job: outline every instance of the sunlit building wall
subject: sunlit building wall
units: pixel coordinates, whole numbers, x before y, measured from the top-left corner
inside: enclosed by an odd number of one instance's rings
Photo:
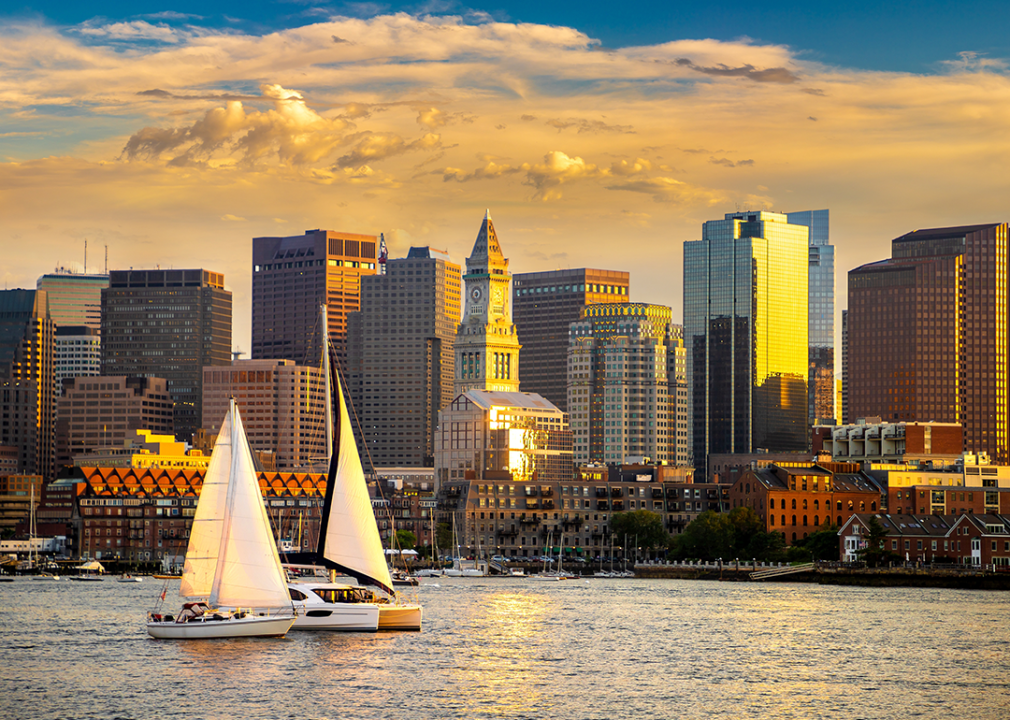
[[[829,241],[830,218],[828,209],[787,213],[788,223],[809,227],[808,268],[808,332],[809,354],[808,393],[808,420],[812,425],[820,420],[831,420],[835,419],[834,353],[834,248]]]
[[[704,468],[708,453],[747,453],[763,449],[774,452],[804,450],[807,445],[808,376],[809,350],[808,302],[797,302],[797,298],[808,298],[808,227],[789,223],[786,214],[763,212],[728,213],[723,220],[705,222],[702,240],[684,243],[684,326],[689,394],[693,417],[691,431],[695,467]]]
[[[600,303],[626,303],[629,299],[630,278],[628,272],[579,268],[516,274],[514,278],[514,318],[520,344],[519,367],[523,391],[540,394],[562,410],[567,412],[567,362],[570,323],[579,320],[581,311],[588,305]]]
[[[328,334],[339,357],[346,356],[347,315],[360,309],[360,281],[362,276],[376,274],[378,242],[375,236],[315,229],[298,236],[253,238],[252,269],[252,359],[289,359],[300,365],[319,364],[321,356],[320,306],[324,304],[328,307]]]
[[[570,422],[573,427],[575,462],[621,463],[632,457],[647,458],[657,462],[676,462],[676,420],[672,417],[668,383],[669,361],[668,350],[674,336],[670,307],[639,303],[592,304],[583,309],[581,319],[571,325],[568,365]],[[671,408],[676,412],[676,393]]]
[[[231,397],[235,397],[251,449],[258,453],[273,453],[275,467],[280,471],[300,470],[304,472],[326,467],[326,396],[323,375],[318,367],[294,364],[291,360],[262,360],[235,360],[228,366],[205,367],[203,382],[203,418],[202,427],[208,436],[208,444],[216,436],[228,411]]]
[[[59,326],[87,326],[97,331],[101,331],[101,291],[109,286],[110,278],[109,274],[95,274],[75,273],[60,268],[56,272],[43,275],[37,279],[37,289],[46,291],[49,298],[51,318]]]
[[[455,372],[454,397],[472,389],[500,392],[515,392],[519,390],[519,359],[520,345],[512,318],[512,277],[509,271],[509,260],[503,256],[498,238],[488,211],[481,225],[470,256],[466,260],[465,288],[463,300],[463,315],[455,340]]]
[[[859,417],[878,416],[887,421],[929,421],[962,423],[966,450],[986,454],[999,464],[1010,464],[1010,396],[1007,385],[1010,368],[1010,303],[1008,299],[1008,230],[1006,222],[917,230],[892,240],[892,258],[853,269],[848,275],[848,343],[847,422]]]
[[[18,450],[18,472],[25,474],[37,474],[51,480],[55,470],[54,447],[55,441],[54,338],[55,326],[48,311],[48,295],[44,290],[0,290],[0,446],[16,446]]]

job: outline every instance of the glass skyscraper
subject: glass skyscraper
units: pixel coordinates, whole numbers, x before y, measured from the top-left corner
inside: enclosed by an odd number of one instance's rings
[[[808,420],[812,423],[822,420],[834,421],[838,414],[835,410],[834,349],[834,247],[829,244],[829,209],[787,213],[788,223],[809,227],[808,268],[809,272],[808,319],[809,347],[808,405]]]
[[[807,447],[808,299],[808,227],[790,222],[785,214],[761,211],[728,213],[724,220],[704,222],[702,240],[684,243],[684,338],[687,355],[689,403],[692,410],[692,442],[695,468],[705,468],[710,453],[751,453],[763,448],[771,452],[802,451]]]

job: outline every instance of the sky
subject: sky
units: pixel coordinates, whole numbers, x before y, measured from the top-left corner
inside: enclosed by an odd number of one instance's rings
[[[914,229],[1006,220],[1010,103],[1009,3],[900,2],[872,3],[727,2],[705,7],[695,3],[491,2],[484,6],[437,0],[422,4],[212,0],[15,3],[0,11],[0,273],[4,288],[29,287],[58,265],[82,269],[86,240],[88,271],[101,271],[107,245],[110,268],[201,267],[224,273],[235,304],[234,347],[250,350],[251,238],[325,229],[385,235],[393,258],[420,244],[445,250],[463,266],[488,207],[513,273],[589,266],[631,272],[631,300],[670,305],[681,318],[683,242],[700,239],[702,223],[741,209],[792,211],[829,208],[836,255],[836,309],[844,308],[847,270],[889,256],[891,239]]]

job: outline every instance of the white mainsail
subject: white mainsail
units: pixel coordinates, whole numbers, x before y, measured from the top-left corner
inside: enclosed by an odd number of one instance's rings
[[[206,599],[215,607],[282,608],[291,605],[285,577],[264,505],[250,451],[238,410],[233,400],[215,446],[194,519],[180,593],[184,597]]]
[[[339,402],[339,411],[337,419],[337,444],[330,462],[326,503],[319,554],[338,569],[366,582],[373,583],[392,593],[392,583],[361,463],[356,447],[339,377],[334,377],[333,390]]]

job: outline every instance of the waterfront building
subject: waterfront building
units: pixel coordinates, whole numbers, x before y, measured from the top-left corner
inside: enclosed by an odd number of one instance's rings
[[[188,442],[199,427],[202,417],[202,380],[204,366],[229,364],[231,357],[232,325],[232,294],[224,288],[224,275],[202,269],[158,270],[111,271],[109,288],[102,291],[102,375],[163,378],[174,405],[174,431],[179,439]]]
[[[996,513],[954,515],[881,514],[854,514],[838,531],[840,558],[844,563],[861,560],[860,551],[866,547],[872,517],[887,531],[883,549],[892,553],[899,562],[959,564],[994,570],[1010,567],[1010,518]]]
[[[33,499],[36,509],[39,505],[42,497],[43,479],[41,475],[27,475],[12,474],[8,475],[0,475],[0,536],[15,532],[15,528],[29,518]]]
[[[834,352],[834,247],[829,240],[829,209],[787,213],[788,223],[796,225],[805,225],[809,230],[808,267],[808,340],[809,344],[808,397],[808,421],[811,425],[826,421],[833,422],[836,417],[835,401]]]
[[[93,451],[73,455],[73,467],[129,468],[192,469],[204,470],[209,466],[210,454],[200,449],[188,449],[187,444],[179,441],[171,434],[157,434],[148,429],[138,429],[119,446],[96,447]]]
[[[376,274],[378,240],[375,236],[315,229],[298,236],[253,238],[252,266],[253,272],[252,297],[252,359],[289,359],[300,365],[318,364],[321,353],[319,325],[320,305],[327,305],[328,335],[339,358],[346,357],[347,315],[360,309],[360,283],[362,277]]]
[[[109,287],[110,278],[109,274],[91,274],[74,272],[64,268],[59,268],[54,272],[43,275],[37,279],[37,290],[46,291],[49,301],[51,318],[58,327],[69,326],[85,326],[99,332],[101,328],[102,306],[101,298],[102,290]]]
[[[1007,385],[1010,368],[1010,303],[1008,299],[1008,227],[1005,222],[918,230],[892,240],[892,258],[855,268],[848,275],[848,341],[847,422],[856,417],[878,416],[889,421],[931,421],[962,424],[966,448],[989,455],[996,463],[1010,464],[1010,390]]]
[[[809,341],[808,303],[797,303],[795,298],[808,298],[809,247],[807,226],[789,223],[786,215],[762,211],[730,213],[722,220],[705,222],[701,240],[684,244],[684,340],[687,356],[688,393],[692,409],[691,437],[695,467],[704,468],[710,453],[750,453],[762,449],[772,452],[805,450],[808,442],[807,422]]]
[[[781,453],[750,453],[728,454],[713,454],[709,456],[707,480],[716,483],[733,485],[745,470],[765,468],[773,464],[781,466],[804,466],[816,461],[831,461],[830,457],[826,455],[815,457],[808,452],[801,452],[793,453],[783,452]]]
[[[860,471],[857,463],[820,463],[794,466],[770,465],[764,468],[744,471],[729,490],[730,508],[749,507],[762,519],[764,532],[782,532],[787,546],[805,538],[811,534],[832,526],[839,527],[855,513],[879,511],[887,495],[872,477]]]
[[[325,416],[326,412],[325,378],[318,367],[299,365],[290,360],[262,360],[233,360],[229,366],[212,366],[203,368],[203,416],[202,427],[211,446],[227,413],[230,400],[233,396],[240,410],[250,447],[256,454],[271,454],[278,471],[322,471],[327,465]]]
[[[463,317],[458,329],[455,342],[455,375],[454,398],[471,389],[503,393],[517,392],[520,385],[518,359],[521,346],[512,319],[512,280],[508,268],[509,262],[503,255],[490,215],[487,210],[466,266]]]
[[[53,359],[55,327],[48,310],[48,295],[44,290],[0,290],[0,446],[16,446],[18,450],[18,473],[42,476],[49,480],[55,475],[54,445],[55,420],[54,371]]]
[[[916,460],[927,461],[953,461],[961,457],[964,451],[962,426],[958,423],[910,422],[883,422],[878,418],[866,418],[855,424],[836,426],[819,426],[812,429],[813,453],[818,454],[822,452],[830,455],[832,460],[840,462],[867,462],[900,463]]]
[[[115,447],[121,448],[143,428],[157,434],[173,435],[174,431],[173,402],[168,392],[166,379],[151,377],[96,376],[64,379],[58,405],[58,419],[56,425],[56,459],[59,468],[75,465],[74,456],[92,453],[104,453]]]
[[[624,463],[631,457],[649,458],[658,462],[676,463],[676,393],[671,400],[667,380],[671,364],[668,354],[674,338],[670,307],[638,303],[592,304],[583,308],[581,319],[571,325],[568,364],[570,421],[574,438],[574,458],[576,463]]]
[[[687,379],[686,350],[683,339],[683,326],[672,324],[667,346],[667,373],[669,408],[668,413],[669,428],[667,433],[670,444],[671,461],[678,466],[692,465],[692,450],[689,440],[689,428],[691,420]]]
[[[57,395],[60,391],[62,381],[67,378],[101,375],[101,348],[100,331],[89,326],[62,326],[57,324],[54,337],[54,374]]]
[[[568,355],[570,325],[580,319],[582,310],[588,305],[600,303],[616,304],[629,302],[630,278],[628,272],[580,268],[514,274],[514,307],[513,316],[521,349],[519,355],[519,369],[524,391],[537,393],[563,411],[568,412],[568,380],[566,372]]]
[[[361,445],[357,426],[355,432],[362,460],[381,466],[434,466],[434,438],[439,412],[454,398],[456,333],[459,325],[462,279],[460,266],[452,262],[447,253],[427,247],[411,247],[406,258],[386,260],[386,274],[361,277],[361,310],[348,315],[347,391],[360,422],[367,450]]]
[[[848,332],[848,309],[842,311],[841,318],[841,345],[842,343],[841,358],[842,367],[841,376],[841,399],[836,422],[846,423],[850,423],[854,421],[848,409],[849,405],[848,395],[849,389],[848,354],[849,339]]]

